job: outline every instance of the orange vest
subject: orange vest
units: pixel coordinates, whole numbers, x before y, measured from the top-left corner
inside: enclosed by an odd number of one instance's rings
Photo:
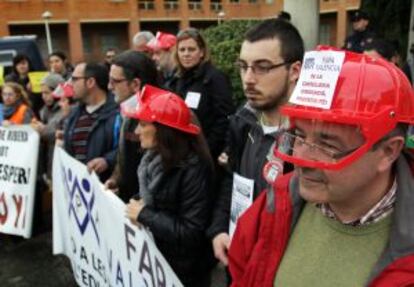
[[[8,119],[11,123],[16,124],[23,124],[24,122],[24,117],[26,112],[28,108],[29,107],[24,104],[21,104],[17,109],[13,115]]]

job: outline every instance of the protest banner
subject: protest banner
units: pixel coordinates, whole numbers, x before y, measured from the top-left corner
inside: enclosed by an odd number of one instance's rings
[[[182,285],[166,261],[156,247],[149,232],[143,228],[133,225],[125,216],[125,204],[111,192],[105,190],[95,173],[89,174],[85,165],[72,158],[57,146],[54,153],[53,176],[53,254],[64,254],[69,257],[77,283],[81,286],[119,286],[126,287],[153,286],[178,287]]]
[[[41,93],[41,81],[47,76],[49,72],[41,71],[37,71],[35,72],[29,72],[28,75],[31,87],[31,91],[34,93]]]
[[[34,206],[35,189],[39,143],[39,134],[29,126],[20,125],[14,126],[0,127],[0,233],[4,233],[18,235],[28,238],[31,236],[33,212]]]

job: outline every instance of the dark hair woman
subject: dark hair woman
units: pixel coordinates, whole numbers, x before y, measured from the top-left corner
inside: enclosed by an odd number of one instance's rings
[[[49,70],[54,73],[60,74],[65,80],[69,80],[71,76],[73,69],[73,68],[68,61],[67,56],[61,51],[54,51],[54,52],[50,54],[48,58]]]
[[[30,107],[30,103],[27,95],[24,89],[21,85],[11,82],[6,82],[2,87],[2,99],[4,107],[3,108],[3,117],[4,115],[3,125],[16,124],[29,124],[34,116],[33,112]]]
[[[27,89],[27,86],[29,82],[28,73],[32,70],[31,63],[29,57],[24,54],[16,54],[13,59],[13,63],[12,72],[5,77],[5,82],[14,82],[21,85],[24,89]]]
[[[196,114],[200,122],[203,132],[206,137],[210,151],[214,159],[221,153],[224,147],[226,133],[228,125],[228,116],[234,112],[234,108],[232,100],[232,88],[230,82],[226,76],[212,65],[210,61],[208,49],[205,40],[197,30],[192,28],[178,32],[175,56],[178,66],[178,72],[175,79],[172,82],[170,88],[184,98],[187,104]]]
[[[138,168],[139,187],[138,200],[131,199],[127,207],[127,214],[130,219],[149,228],[153,235],[157,246],[185,286],[209,286],[210,280],[210,271],[213,261],[213,257],[210,245],[204,234],[209,222],[210,214],[212,172],[213,168],[211,158],[198,127],[190,122],[191,114],[184,101],[179,97],[169,92],[148,85],[142,90],[139,106],[133,116],[140,121],[135,131],[145,152]]]

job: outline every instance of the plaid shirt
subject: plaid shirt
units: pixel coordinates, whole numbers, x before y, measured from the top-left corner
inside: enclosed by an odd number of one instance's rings
[[[395,179],[391,188],[379,202],[374,206],[363,216],[356,220],[350,221],[341,221],[335,214],[328,204],[324,203],[325,204],[316,204],[317,207],[320,208],[322,213],[326,216],[333,219],[340,221],[345,225],[360,226],[369,224],[377,222],[384,218],[391,213],[394,209],[396,199],[397,183]]]

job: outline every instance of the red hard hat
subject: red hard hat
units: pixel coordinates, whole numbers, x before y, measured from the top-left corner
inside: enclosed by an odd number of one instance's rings
[[[52,94],[55,99],[66,98],[72,98],[74,94],[74,91],[73,86],[70,82],[66,82],[64,83],[60,83],[53,92]]]
[[[148,122],[156,122],[187,133],[194,134],[199,134],[201,128],[191,123],[191,114],[190,110],[181,98],[171,92],[154,87],[150,85],[145,85],[138,97],[138,104],[134,114],[129,113],[130,117],[136,118],[136,119]]]
[[[282,107],[281,113],[289,118],[293,123],[295,119],[305,119],[358,126],[366,141],[361,147],[335,164],[326,165],[314,163],[310,164],[300,159],[276,151],[276,155],[285,160],[300,165],[305,165],[318,168],[337,169],[341,168],[357,159],[367,151],[379,140],[395,128],[398,123],[414,124],[414,95],[413,88],[404,74],[393,64],[381,59],[375,59],[369,56],[346,51],[340,51],[335,48],[320,45],[316,50],[321,53],[325,51],[338,51],[344,54],[344,59],[334,92],[331,106],[327,109],[295,104],[289,104]]]
[[[149,41],[147,45],[145,46],[151,50],[159,50],[164,49],[162,50],[167,50],[176,45],[177,39],[175,35],[167,33],[162,32],[158,31],[160,32],[157,32],[156,37]]]

